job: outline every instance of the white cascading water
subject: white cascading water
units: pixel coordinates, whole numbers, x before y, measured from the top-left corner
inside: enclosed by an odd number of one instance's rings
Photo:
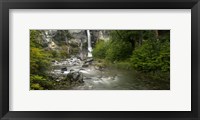
[[[88,43],[88,57],[92,57],[92,52],[91,41],[90,30],[87,30]]]

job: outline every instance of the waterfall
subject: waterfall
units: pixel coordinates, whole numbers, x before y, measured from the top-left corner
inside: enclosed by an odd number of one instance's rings
[[[88,43],[88,57],[92,57],[92,53],[90,52],[92,52],[91,41],[90,30],[87,30]]]

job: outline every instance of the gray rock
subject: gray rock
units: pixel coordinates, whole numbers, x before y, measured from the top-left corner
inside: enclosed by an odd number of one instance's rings
[[[93,60],[93,58],[89,58],[85,61],[88,62],[92,62]]]
[[[67,71],[67,67],[63,67],[62,66],[61,71],[65,72],[63,71]]]
[[[73,71],[75,72],[71,72],[67,75],[67,79],[71,82],[70,83],[74,82],[83,83],[84,82],[83,79],[83,74],[81,72]]]
[[[89,65],[88,64],[84,64],[84,65],[81,66],[83,67],[88,67]]]

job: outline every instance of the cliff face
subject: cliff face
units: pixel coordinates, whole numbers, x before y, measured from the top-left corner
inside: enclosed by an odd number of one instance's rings
[[[104,30],[90,30],[91,37],[92,47],[94,47],[95,43],[99,40],[109,40],[110,31]],[[77,42],[80,42],[81,41],[85,43],[86,41],[87,43],[87,38],[88,40],[86,30],[68,30],[70,34],[71,34],[74,39],[70,39],[69,41],[74,40]]]
[[[82,41],[82,43],[86,43],[87,41],[87,37],[86,30],[41,30],[42,38],[43,45],[44,44],[50,44],[49,46],[50,48],[54,46],[54,47],[61,42],[70,43],[80,44]],[[93,47],[96,42],[96,41],[101,40],[108,40],[109,38],[109,36],[110,32],[106,30],[90,30],[92,45]]]
[[[40,30],[41,32],[40,42],[45,46],[46,46],[45,49],[55,50],[57,51],[62,50],[66,50],[69,55],[76,55],[82,57],[80,58],[84,58],[87,56],[88,52],[88,36],[86,30]],[[98,40],[109,40],[109,38],[110,32],[106,30],[90,30],[91,46],[93,48]]]

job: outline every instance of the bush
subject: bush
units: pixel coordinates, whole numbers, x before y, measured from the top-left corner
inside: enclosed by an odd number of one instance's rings
[[[37,84],[32,83],[34,84],[31,84],[31,90],[43,90],[44,88],[39,85],[41,84],[35,83]]]
[[[133,67],[137,70],[145,72],[151,72],[160,71],[165,72],[169,71],[170,67],[170,49],[169,42],[167,39],[165,42],[155,41],[147,41],[139,48],[134,51],[131,57],[131,61],[133,65]]]
[[[42,76],[36,75],[32,75],[30,76],[31,88],[33,90],[38,90],[49,89],[53,89],[53,82],[52,82],[48,80]]]
[[[30,68],[31,74],[35,74],[42,75],[46,74],[46,72],[49,68],[50,64],[50,59],[49,59],[51,55],[39,48],[31,48],[30,55]]]
[[[160,49],[159,55],[157,59],[157,63],[161,70],[161,71],[165,72],[169,72],[170,70],[170,46],[169,48],[170,44],[169,41],[165,41],[162,45],[161,47],[161,51]]]
[[[113,61],[111,62],[115,61],[119,61],[124,60],[130,57],[130,56],[132,52],[132,50],[131,43],[121,40],[117,40],[119,41],[111,41],[109,45],[107,46],[109,46],[106,52],[106,60]]]
[[[108,46],[106,42],[102,40],[101,40],[97,42],[94,49],[93,49],[92,53],[94,58],[104,59],[106,56],[107,46]]]
[[[52,55],[52,58],[56,58],[60,57],[60,55],[58,51],[52,50],[48,52]]]

